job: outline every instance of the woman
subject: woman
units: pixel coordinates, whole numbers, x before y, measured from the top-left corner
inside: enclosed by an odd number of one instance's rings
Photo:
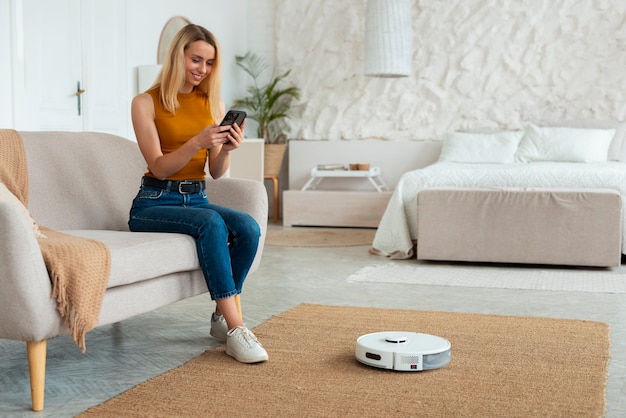
[[[243,323],[235,301],[256,254],[261,229],[253,218],[242,212],[209,203],[205,191],[205,168],[207,161],[210,175],[217,179],[226,172],[230,163],[229,153],[239,147],[244,137],[243,126],[220,127],[216,122],[221,121],[225,114],[225,105],[220,97],[221,71],[221,52],[214,36],[202,26],[190,24],[181,29],[172,42],[157,82],[146,92],[134,97],[131,108],[132,120],[138,144],[148,166],[130,212],[129,226],[132,231],[169,232],[191,235],[195,239],[200,264],[212,299],[216,301],[216,308],[211,319],[211,335],[226,343],[226,353],[243,363],[254,363],[268,360],[267,352]]]

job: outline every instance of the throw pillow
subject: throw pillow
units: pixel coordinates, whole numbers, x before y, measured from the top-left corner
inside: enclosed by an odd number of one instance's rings
[[[585,129],[561,127],[539,127],[533,124],[525,124],[524,135],[520,143],[516,156],[518,162],[548,161],[561,162],[600,162],[607,161],[609,148],[615,133],[615,129]]]
[[[44,234],[40,230],[38,226],[35,222],[28,210],[12,192],[2,183],[0,183],[0,201],[16,207],[22,212],[23,216],[27,218],[32,225],[33,232],[36,238],[46,238]]]
[[[511,163],[515,162],[515,154],[521,139],[523,135],[523,131],[501,131],[503,132],[484,133],[450,132],[445,134],[439,161],[444,162],[475,163]]]

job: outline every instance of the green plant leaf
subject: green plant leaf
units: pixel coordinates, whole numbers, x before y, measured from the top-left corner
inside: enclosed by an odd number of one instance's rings
[[[245,55],[235,57],[235,64],[252,78],[252,84],[245,89],[249,95],[244,98],[238,99],[233,102],[233,107],[245,109],[249,111],[248,117],[258,122],[259,126],[257,134],[268,142],[273,142],[270,137],[270,132],[274,129],[279,130],[276,137],[283,133],[281,128],[285,126],[284,121],[291,117],[290,109],[292,101],[300,99],[300,89],[294,86],[279,89],[279,84],[290,75],[291,69],[271,78],[266,84],[260,85],[260,78],[263,72],[269,68],[268,64],[260,57],[248,51]]]

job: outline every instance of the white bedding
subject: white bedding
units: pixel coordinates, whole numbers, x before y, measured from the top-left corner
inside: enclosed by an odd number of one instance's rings
[[[413,256],[413,245],[417,235],[417,195],[422,189],[444,186],[469,187],[543,187],[566,188],[601,188],[614,189],[620,193],[623,203],[626,196],[626,163],[610,161],[597,163],[538,162],[522,164],[470,164],[447,162],[439,162],[425,168],[405,173],[398,182],[379,225],[373,244],[373,252],[393,258],[409,258]],[[626,220],[622,220],[622,248],[626,248],[625,241]]]

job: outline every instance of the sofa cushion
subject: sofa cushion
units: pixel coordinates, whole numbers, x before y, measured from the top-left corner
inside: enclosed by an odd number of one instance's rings
[[[133,199],[140,187],[141,177],[145,171],[146,164],[138,148],[137,143],[114,135],[92,132],[20,132],[24,145],[28,167],[29,189],[28,207],[35,220],[41,225],[59,230],[78,229],[95,229],[128,231],[128,215]]]
[[[196,270],[200,268],[197,256],[195,241],[191,236],[172,233],[152,233],[98,230],[66,230],[61,232],[101,241],[110,249],[111,257],[111,273],[108,288],[134,283],[177,272]]]

